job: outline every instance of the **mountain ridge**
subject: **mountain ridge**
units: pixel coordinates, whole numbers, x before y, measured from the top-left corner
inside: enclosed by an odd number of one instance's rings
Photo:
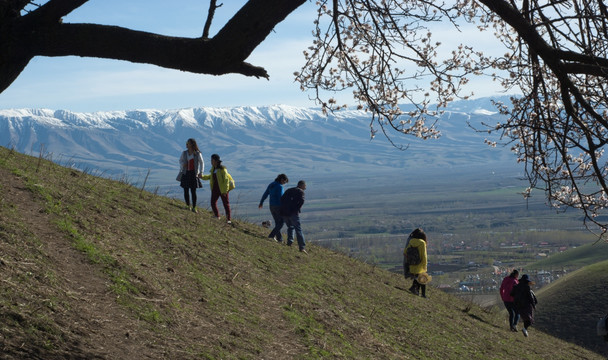
[[[488,135],[471,129],[471,125],[482,128],[482,123],[495,123],[501,116],[491,110],[490,98],[454,103],[437,121],[443,135],[440,139],[424,141],[413,137],[390,133],[392,143],[381,135],[370,140],[370,127],[371,115],[359,110],[347,110],[325,114],[320,109],[302,108],[285,105],[262,107],[211,108],[205,107],[168,110],[137,110],[85,113],[44,109],[18,109],[0,110],[0,144],[25,153],[36,154],[43,152],[56,160],[63,159],[66,165],[78,168],[94,168],[115,176],[128,171],[144,173],[152,169],[149,182],[153,185],[173,184],[177,168],[177,161],[186,139],[192,137],[196,139],[206,161],[212,153],[218,153],[235,176],[242,179],[269,179],[282,172],[301,178],[317,177],[353,173],[397,173],[422,168],[443,171],[452,167],[493,168],[516,168],[515,158],[506,148],[492,149],[483,142]],[[397,150],[401,144],[408,150]]]

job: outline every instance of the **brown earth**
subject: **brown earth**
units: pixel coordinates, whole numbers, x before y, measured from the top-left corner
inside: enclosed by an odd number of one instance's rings
[[[141,331],[146,331],[138,326],[121,308],[116,306],[116,296],[109,289],[106,276],[102,275],[98,266],[91,264],[84,254],[66,242],[65,235],[51,225],[53,216],[45,212],[32,193],[25,188],[20,178],[0,169],[0,175],[4,180],[3,201],[16,206],[17,212],[21,214],[29,232],[36,238],[41,239],[43,248],[39,250],[47,255],[49,260],[54,266],[62,292],[68,294],[72,300],[69,309],[53,314],[53,319],[61,327],[69,331],[65,336],[70,344],[63,355],[69,358],[95,358],[122,359],[151,358],[155,352],[150,345],[138,339],[148,338],[149,334],[142,336]],[[10,268],[27,270],[29,264],[23,260],[18,263],[5,259]],[[44,349],[32,349],[30,344],[25,343],[18,346],[31,355],[47,352]],[[9,341],[15,341],[19,339],[3,339],[5,347]]]
[[[534,330],[529,338],[508,331],[503,316],[429,287],[427,300],[409,293],[402,277],[336,252],[311,245],[307,255],[267,240],[267,230],[237,219],[230,225],[218,221],[203,209],[197,215],[184,209],[183,203],[141,191],[130,185],[99,178],[47,162],[37,165],[35,159],[0,148],[0,173],[0,359],[272,359],[334,358],[339,359],[523,359],[600,359],[599,355]]]
[[[29,237],[41,240],[38,251],[45,257],[44,262],[52,264],[54,281],[52,285],[42,278],[36,292],[38,301],[64,294],[70,298],[68,306],[54,305],[49,317],[62,332],[56,336],[61,339],[62,348],[50,351],[47,344],[34,344],[31,340],[20,336],[0,338],[0,359],[38,358],[43,359],[61,358],[70,359],[141,359],[182,358],[180,348],[185,345],[184,340],[161,335],[146,323],[134,318],[128,309],[117,305],[117,296],[110,288],[109,280],[100,265],[92,263],[83,252],[76,249],[54,223],[57,217],[45,211],[40,201],[23,183],[23,179],[0,167],[0,177],[4,180],[0,198],[5,205],[13,206],[23,222]],[[274,331],[274,338],[271,344],[260,354],[260,358],[274,359],[295,357],[305,352],[304,347],[292,339],[290,326],[281,315],[281,302],[274,296],[258,291],[258,301],[264,305],[263,321]],[[231,325],[221,321],[193,318],[176,324],[175,337],[187,335],[190,341],[197,338],[206,341],[212,334],[226,334],[239,335]],[[21,285],[9,281],[10,274],[36,272],[36,263],[15,254],[0,254],[0,267],[2,275],[2,286],[17,288]],[[27,321],[21,314],[9,311],[7,316],[12,316],[16,322],[22,323]],[[28,302],[27,298],[16,299],[14,304],[17,308]],[[107,227],[100,216],[97,220],[101,228]],[[163,302],[163,299],[145,299],[151,302]],[[184,358],[191,358],[187,353],[183,353]]]

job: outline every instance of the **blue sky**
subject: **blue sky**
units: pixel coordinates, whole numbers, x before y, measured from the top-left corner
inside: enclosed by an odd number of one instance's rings
[[[307,2],[275,28],[274,32],[249,56],[249,62],[266,68],[270,75],[270,80],[250,78],[239,75],[214,76],[194,74],[142,64],[134,64],[122,61],[74,57],[35,57],[12,85],[0,95],[0,108],[37,108],[60,109],[82,112],[140,109],[172,109],[198,107],[261,106],[279,104],[308,107],[316,106],[309,98],[310,94],[301,91],[298,84],[294,82],[294,72],[299,70],[303,64],[302,51],[311,44],[315,9],[314,2]],[[149,0],[91,0],[64,19],[65,22],[86,22],[121,26],[168,35],[191,37],[200,37],[209,4],[207,0],[185,0],[171,1]],[[218,2],[225,4],[217,10],[214,25],[211,30],[211,37],[237,10],[245,1],[226,0]],[[478,95],[488,96],[494,94],[499,88],[485,80],[471,82],[471,86]],[[492,45],[492,34],[484,34],[474,43]],[[445,37],[449,40],[455,34],[452,28],[437,32],[438,38]],[[338,95],[339,102],[352,104],[349,91]],[[468,36],[481,36],[474,32]]]

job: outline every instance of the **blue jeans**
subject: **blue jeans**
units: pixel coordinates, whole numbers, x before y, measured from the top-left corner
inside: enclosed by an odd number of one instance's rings
[[[504,302],[505,307],[507,310],[509,314],[509,323],[511,328],[514,328],[517,324],[519,320],[519,314],[515,305],[514,302]]]
[[[276,237],[277,241],[281,242],[282,241],[282,237],[281,230],[283,226],[284,222],[283,218],[280,214],[280,206],[270,206],[270,211],[275,223],[275,226],[271,232],[268,236],[270,238]]]
[[[287,245],[291,245],[293,242],[293,234],[295,230],[299,248],[300,250],[304,250],[305,246],[305,242],[302,231],[299,216],[299,214],[295,214],[290,216],[284,216],[283,219],[287,227],[287,234],[288,236],[287,241]]]

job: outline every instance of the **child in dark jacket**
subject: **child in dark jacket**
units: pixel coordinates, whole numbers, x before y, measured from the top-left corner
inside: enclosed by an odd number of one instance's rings
[[[528,275],[525,274],[519,279],[519,283],[512,288],[511,295],[514,299],[514,301],[521,319],[524,323],[524,327],[522,330],[524,336],[528,337],[528,329],[534,322],[534,313],[537,302],[536,296],[529,286],[535,284],[530,281]]]

